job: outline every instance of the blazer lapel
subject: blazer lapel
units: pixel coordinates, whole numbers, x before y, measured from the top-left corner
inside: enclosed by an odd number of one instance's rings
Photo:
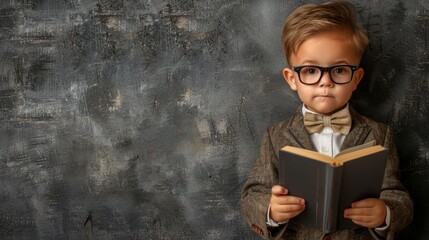
[[[302,110],[302,105],[299,106],[297,110],[287,129],[287,133],[290,135],[289,139],[298,147],[315,151],[317,151],[314,146],[308,133],[304,125]]]
[[[367,138],[371,131],[370,127],[360,119],[360,115],[350,106],[350,113],[352,117],[352,127],[349,133],[346,137],[341,147],[341,151],[342,150],[363,144]]]

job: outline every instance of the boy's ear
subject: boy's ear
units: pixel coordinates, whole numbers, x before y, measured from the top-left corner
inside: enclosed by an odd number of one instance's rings
[[[364,71],[363,68],[360,68],[356,70],[353,77],[354,78],[353,82],[354,80],[354,89],[355,91],[358,85],[361,81],[364,75]]]
[[[283,71],[283,76],[285,80],[289,85],[292,90],[295,91],[297,90],[296,81],[295,77],[294,72],[291,68],[284,68]]]

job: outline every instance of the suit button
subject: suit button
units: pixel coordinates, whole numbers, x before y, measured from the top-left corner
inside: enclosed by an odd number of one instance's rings
[[[331,240],[332,239],[330,235],[329,234],[325,234],[323,238],[323,240]]]

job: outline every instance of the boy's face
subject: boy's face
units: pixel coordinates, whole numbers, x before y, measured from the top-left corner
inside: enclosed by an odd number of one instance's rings
[[[351,82],[344,84],[337,84],[332,81],[328,72],[324,72],[320,81],[313,85],[308,85],[304,84],[299,80],[298,73],[290,68],[284,68],[283,73],[285,79],[293,91],[297,91],[300,98],[307,108],[318,113],[326,115],[330,115],[344,107],[351,97],[353,92],[357,87],[363,76],[363,69],[359,68],[354,73]],[[295,54],[290,55],[290,66],[299,66],[312,65],[324,67],[328,67],[336,65],[349,65],[358,66],[360,59],[350,42],[350,35],[344,32],[328,32],[321,33],[310,38],[303,42],[298,48]]]

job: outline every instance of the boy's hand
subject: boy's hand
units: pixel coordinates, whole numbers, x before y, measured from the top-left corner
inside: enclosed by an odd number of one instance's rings
[[[351,208],[346,209],[344,212],[344,217],[351,219],[355,223],[361,226],[370,228],[374,228],[381,227],[385,225],[385,221],[387,210],[384,201],[380,199],[374,198],[369,198],[353,203]]]
[[[281,186],[277,185],[272,187],[272,191],[270,203],[270,218],[277,222],[284,222],[298,215],[305,210],[305,200],[301,198],[296,197],[287,195],[289,190]]]

